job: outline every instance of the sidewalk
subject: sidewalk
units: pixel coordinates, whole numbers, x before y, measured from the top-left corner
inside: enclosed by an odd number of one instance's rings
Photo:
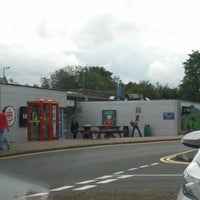
[[[76,148],[87,147],[102,145],[121,144],[136,143],[149,142],[166,141],[177,140],[181,140],[183,136],[184,135],[180,135],[176,136],[161,136],[141,137],[127,137],[119,138],[99,139],[92,139],[94,140],[88,139],[65,139],[46,141],[33,141],[10,143],[10,148],[8,151],[5,145],[4,150],[0,152],[0,158],[3,157],[21,155],[29,153],[33,153],[40,152],[55,150],[66,149]]]

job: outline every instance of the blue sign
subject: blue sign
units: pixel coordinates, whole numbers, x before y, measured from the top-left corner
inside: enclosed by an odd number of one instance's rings
[[[59,132],[59,137],[62,138],[63,126],[62,128],[63,120],[62,108],[59,108],[59,122],[58,126]]]
[[[117,97],[121,97],[121,90],[122,90],[120,85],[117,85]]]

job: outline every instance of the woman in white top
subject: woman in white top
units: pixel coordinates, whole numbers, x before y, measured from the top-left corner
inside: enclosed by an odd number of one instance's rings
[[[133,138],[134,136],[134,132],[136,128],[138,132],[140,137],[142,137],[142,135],[138,125],[139,123],[139,116],[138,114],[135,118],[133,126],[132,135]]]

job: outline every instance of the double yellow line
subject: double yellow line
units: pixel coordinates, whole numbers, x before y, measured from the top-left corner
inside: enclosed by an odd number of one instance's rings
[[[176,157],[181,155],[184,154],[190,153],[194,151],[198,151],[196,149],[192,149],[192,150],[187,151],[171,155],[164,157],[159,160],[162,162],[168,163],[179,164],[183,164],[187,165],[191,163],[189,162],[183,161],[179,161],[175,159]]]

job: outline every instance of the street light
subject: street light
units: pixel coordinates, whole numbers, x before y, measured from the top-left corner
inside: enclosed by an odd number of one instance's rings
[[[10,69],[10,67],[3,67],[3,78],[6,78],[5,73],[6,69]]]

